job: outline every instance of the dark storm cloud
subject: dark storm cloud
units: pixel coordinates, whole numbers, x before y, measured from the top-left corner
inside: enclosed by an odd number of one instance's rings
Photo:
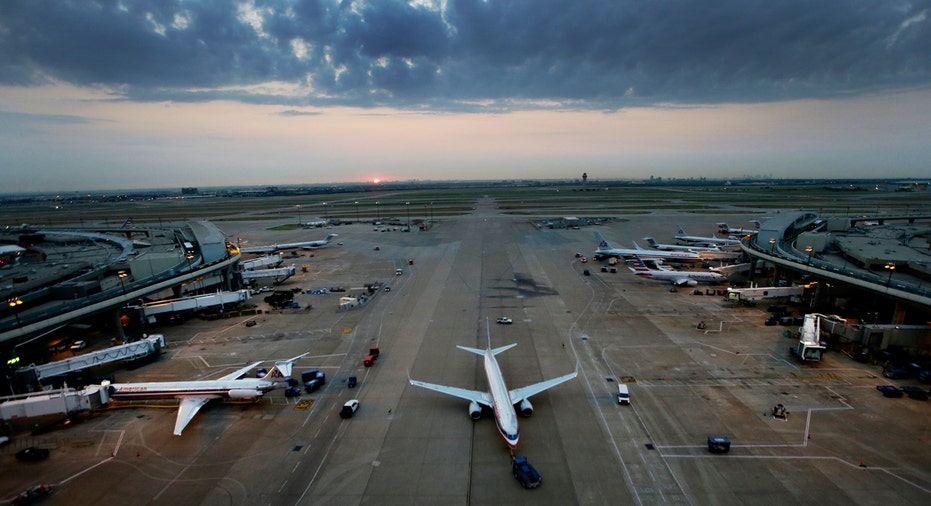
[[[928,1],[883,0],[791,1],[717,0],[633,0],[448,1],[443,10],[388,0],[362,2],[315,0],[303,2],[153,1],[50,2],[15,0],[0,3],[0,83],[34,85],[56,80],[82,85],[104,85],[130,100],[204,101],[218,98],[293,106],[356,105],[445,110],[502,110],[539,107],[610,109],[632,105],[756,102],[812,97],[821,98],[928,86],[931,79],[931,33]],[[290,90],[255,86],[272,82],[290,84]]]

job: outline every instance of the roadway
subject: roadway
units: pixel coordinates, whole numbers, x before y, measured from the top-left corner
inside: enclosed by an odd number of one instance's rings
[[[875,390],[879,369],[829,352],[822,363],[806,366],[792,360],[781,327],[765,327],[762,309],[724,307],[719,297],[699,296],[630,275],[625,268],[614,274],[600,272],[598,263],[581,264],[574,253],[590,254],[596,245],[590,230],[536,230],[526,219],[500,216],[492,201],[482,200],[471,215],[447,219],[429,232],[375,232],[366,224],[338,228],[343,246],[331,246],[299,261],[312,266],[283,286],[307,288],[385,281],[392,287],[360,308],[337,312],[337,294],[295,296],[315,309],[271,312],[248,328],[236,320],[193,321],[163,330],[171,346],[161,362],[117,374],[118,381],[216,378],[254,360],[284,359],[309,351],[293,371],[319,367],[328,374],[324,389],[302,398],[314,401],[305,409],[276,390],[258,404],[208,405],[179,437],[171,436],[176,407],[116,409],[43,436],[21,437],[2,451],[4,474],[0,479],[0,499],[38,482],[62,484],[46,504],[451,504],[758,504],[765,501],[926,504],[931,497],[931,463],[926,426],[928,402],[884,398]],[[489,415],[473,423],[465,401],[408,385],[408,378],[478,390],[485,387],[481,359],[454,346],[485,347],[488,320],[493,345],[519,344],[497,357],[510,389],[579,370],[578,378],[533,397],[534,416],[520,419],[521,441],[517,454],[526,457],[544,475],[541,489],[526,492],[510,475],[510,456]],[[668,243],[676,222],[699,233],[719,218],[675,214],[627,217],[628,221],[598,227],[608,239],[627,244],[647,234]],[[14,462],[12,452],[29,444],[53,448],[50,460],[33,466]],[[223,224],[256,243],[268,243],[268,222]],[[711,435],[729,436],[734,445],[728,455],[708,455],[704,440]],[[618,407],[614,394],[617,377],[630,378],[632,406]],[[337,417],[339,406],[352,397],[362,402],[350,421]],[[778,402],[790,409],[788,421],[776,420],[764,413]],[[373,368],[362,368],[361,358],[376,344],[382,353]],[[349,374],[359,375],[359,387],[348,390],[344,381]],[[495,325],[498,316],[511,316],[513,325]],[[701,319],[709,325],[703,332],[693,327]]]

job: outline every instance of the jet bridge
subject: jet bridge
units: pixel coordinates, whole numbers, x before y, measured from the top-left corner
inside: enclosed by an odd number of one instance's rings
[[[805,315],[803,325],[800,329],[800,338],[794,351],[802,360],[809,361],[820,361],[822,357],[825,347],[820,344],[820,319],[822,315],[815,313]]]
[[[17,370],[16,374],[21,381],[28,384],[39,384],[43,379],[62,376],[95,366],[118,361],[130,361],[157,353],[166,346],[164,336],[160,334],[153,334],[139,341],[132,342],[98,351],[79,355],[62,360],[36,366],[33,364]]]
[[[275,283],[280,283],[292,276],[296,275],[296,266],[292,265],[283,268],[263,269],[240,272],[242,279],[246,280],[262,278],[275,278]]]
[[[271,266],[278,267],[283,261],[282,255],[272,255],[268,256],[265,256],[239,262],[242,270],[254,270]]]
[[[15,423],[29,420],[33,422],[41,418],[57,420],[63,419],[79,413],[86,412],[107,405],[110,401],[107,389],[99,385],[94,385],[82,390],[76,390],[69,388],[45,392],[8,397],[0,399],[0,419],[7,423]]]
[[[198,310],[210,307],[237,304],[248,300],[252,297],[250,290],[240,290],[232,292],[218,292],[214,294],[178,298],[159,301],[143,304],[141,310],[146,318],[154,316],[159,314]]]

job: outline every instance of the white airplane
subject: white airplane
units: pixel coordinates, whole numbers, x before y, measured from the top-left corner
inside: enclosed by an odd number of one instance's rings
[[[700,282],[709,283],[716,283],[728,280],[724,275],[716,272],[702,271],[679,271],[662,267],[657,270],[648,268],[640,257],[636,256],[628,267],[634,274],[640,276],[652,279],[669,281],[679,286],[693,286]]]
[[[338,234],[328,234],[324,239],[311,241],[292,243],[278,244],[266,246],[247,247],[239,249],[242,253],[261,254],[266,254],[284,250],[301,248],[307,250],[320,248],[329,244],[333,238],[338,236]]]
[[[697,252],[683,251],[673,251],[651,250],[641,248],[634,242],[635,249],[614,248],[608,242],[600,233],[595,232],[595,237],[599,242],[594,255],[595,259],[600,259],[610,257],[617,257],[627,259],[632,258],[639,254],[642,258],[663,260],[673,262],[702,262],[702,258]]]
[[[410,384],[460,398],[470,401],[469,414],[473,420],[480,419],[483,405],[493,410],[497,428],[509,448],[513,449],[517,447],[519,440],[518,424],[515,405],[519,405],[522,416],[532,416],[533,408],[528,398],[578,376],[578,371],[556,378],[513,390],[508,391],[495,355],[516,346],[516,343],[492,349],[490,342],[490,329],[488,349],[482,350],[458,345],[457,348],[482,356],[484,360],[484,365],[489,391],[485,392],[428,383],[409,379]]]
[[[696,236],[688,235],[681,226],[677,226],[678,233],[675,237],[675,239],[684,243],[710,247],[711,246],[736,246],[740,245],[740,239],[718,238],[713,235],[712,237]]]
[[[716,224],[718,228],[718,232],[730,235],[742,236],[749,235],[754,235],[759,232],[760,222],[757,220],[750,220],[749,222],[755,225],[755,229],[751,229],[740,227],[735,228],[727,225],[729,224],[722,222]]]
[[[726,251],[714,246],[708,247],[689,245],[675,245],[658,243],[653,237],[645,237],[644,239],[652,248],[667,251],[691,251],[696,253],[705,260],[714,260],[733,259],[738,258],[741,254],[740,252]]]
[[[293,362],[309,354],[305,353],[289,360],[276,362],[275,366],[262,378],[239,378],[260,364],[256,362],[216,380],[182,381],[172,382],[120,383],[109,384],[109,395],[114,400],[132,399],[158,399],[179,398],[180,404],[173,434],[179,436],[185,427],[208,401],[220,398],[256,400],[275,388],[290,376]]]

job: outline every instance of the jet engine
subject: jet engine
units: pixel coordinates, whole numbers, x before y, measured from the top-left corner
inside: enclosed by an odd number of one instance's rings
[[[469,405],[469,415],[473,420],[477,420],[481,418],[482,413],[482,409],[480,405],[473,400]]]
[[[233,389],[228,392],[229,398],[236,399],[255,399],[259,397],[259,393],[255,390],[249,389]]]
[[[689,279],[678,283],[679,286],[695,286],[699,283],[697,281],[690,279]]]
[[[522,415],[529,418],[533,413],[533,407],[528,399],[523,399],[519,404],[519,409]]]

